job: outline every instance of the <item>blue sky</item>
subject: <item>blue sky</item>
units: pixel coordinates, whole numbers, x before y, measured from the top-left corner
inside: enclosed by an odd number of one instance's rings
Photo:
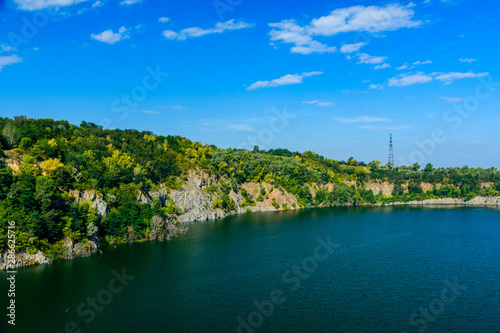
[[[500,69],[498,64],[500,38],[498,34],[500,3],[494,0],[476,1],[467,0],[369,1],[269,1],[231,0],[184,1],[120,0],[115,1],[41,0],[10,0],[0,6],[0,115],[6,117],[20,115],[66,119],[76,124],[86,120],[111,128],[131,128],[181,136],[222,147],[252,148],[255,144],[266,149],[279,147],[302,151],[311,150],[330,158],[345,160],[351,156],[363,161],[380,160],[386,164],[389,134],[393,133],[396,164],[431,163],[437,166],[500,166]]]

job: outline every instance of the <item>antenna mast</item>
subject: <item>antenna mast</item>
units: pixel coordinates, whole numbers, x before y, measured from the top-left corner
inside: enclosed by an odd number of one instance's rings
[[[390,162],[393,167],[394,165],[394,155],[393,148],[392,133],[390,134],[389,151],[389,164]]]

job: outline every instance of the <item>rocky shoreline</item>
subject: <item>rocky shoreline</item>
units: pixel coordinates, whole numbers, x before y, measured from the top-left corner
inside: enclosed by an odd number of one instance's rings
[[[180,189],[170,190],[161,185],[157,189],[141,193],[137,200],[151,204],[154,199],[159,199],[163,204],[173,201],[178,209],[177,222],[181,223],[214,220],[228,216],[250,212],[264,212],[300,209],[296,197],[282,188],[276,188],[271,184],[263,182],[259,183],[244,183],[236,194],[232,188],[228,194],[237,207],[231,213],[219,208],[214,208],[214,201],[220,199],[220,195],[212,189],[219,187],[224,181],[199,171],[192,171],[184,178]],[[402,205],[419,206],[443,206],[447,205],[462,206],[477,206],[500,207],[500,197],[483,197],[479,196],[467,201],[456,198],[449,198],[429,199],[421,201],[399,202],[386,204],[378,203],[373,206],[398,206]],[[92,239],[85,243],[75,243],[67,238],[63,240],[65,260],[83,256],[88,256],[98,251],[100,245],[97,239]],[[80,191],[71,192],[76,201],[90,201],[95,208],[100,218],[110,212],[107,204],[94,190]],[[16,253],[16,267],[50,263],[52,261],[39,249],[36,253],[30,254],[25,251]],[[390,196],[394,185],[386,182],[369,182],[365,187],[375,192]],[[241,189],[255,198],[253,206],[239,207],[244,199]],[[0,255],[0,269],[6,269],[8,264],[6,251]],[[318,186],[314,184],[309,187],[314,198]],[[327,184],[323,186],[329,190],[333,189],[333,184]],[[265,193],[260,200],[256,200],[260,193]],[[422,187],[428,185],[423,183]]]

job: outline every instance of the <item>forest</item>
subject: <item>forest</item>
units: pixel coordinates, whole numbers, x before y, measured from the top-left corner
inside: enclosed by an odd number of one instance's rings
[[[151,235],[166,227],[162,222],[174,223],[179,210],[172,201],[155,199],[149,204],[136,200],[140,194],[161,185],[170,190],[179,189],[189,170],[204,171],[220,180],[220,187],[211,189],[220,199],[213,205],[229,212],[235,209],[235,204],[228,194],[232,190],[245,198],[241,204],[251,206],[259,199],[241,190],[241,185],[248,182],[266,183],[295,195],[301,208],[403,202],[444,197],[470,199],[476,196],[500,196],[500,172],[492,167],[488,169],[463,167],[434,168],[431,164],[404,166],[382,165],[381,161],[359,162],[352,157],[345,161],[326,158],[311,151],[295,152],[284,149],[259,150],[257,146],[251,151],[240,149],[222,149],[174,135],[162,136],[148,131],[104,129],[96,124],[84,121],[78,126],[63,120],[33,119],[18,115],[12,119],[0,117],[0,254],[7,248],[7,233],[8,221],[16,221],[16,249],[32,253],[39,249],[52,258],[60,258],[63,246],[62,238],[84,243],[93,238],[99,239],[103,244],[130,241],[130,232],[135,235],[133,240],[151,239]],[[78,202],[70,192],[75,191],[93,190],[105,200],[110,212],[101,218],[89,202]],[[392,195],[386,196],[366,189],[364,184],[374,180],[394,184]],[[419,185],[423,182],[433,184],[432,189],[425,191]],[[325,189],[324,184],[333,184],[332,190]],[[311,194],[311,184],[318,188]]]

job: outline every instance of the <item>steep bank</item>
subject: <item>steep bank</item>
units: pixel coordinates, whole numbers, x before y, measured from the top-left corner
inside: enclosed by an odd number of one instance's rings
[[[163,184],[154,189],[142,190],[136,199],[140,202],[152,205],[156,198],[164,205],[171,203],[176,207],[176,214],[171,214],[172,221],[179,222],[197,222],[218,219],[231,215],[253,212],[263,212],[300,209],[299,198],[280,187],[267,182],[250,182],[242,184],[236,188],[227,189],[229,180],[217,177],[198,170],[192,170],[183,178],[180,186],[175,189],[169,189]],[[444,198],[415,201],[387,203],[385,205],[419,205],[423,206],[442,205],[500,207],[500,197],[490,197],[478,196],[468,201],[458,198]],[[65,259],[72,259],[76,257],[87,256],[98,251],[100,244],[97,237],[84,243],[76,243],[67,237],[62,242],[63,251]],[[76,202],[89,202],[95,210],[95,214],[100,218],[105,217],[111,210],[102,196],[96,190],[74,191],[69,192]],[[16,263],[15,267],[51,263],[50,255],[44,254],[41,250],[31,254],[25,251],[15,253]],[[380,196],[391,197],[395,185],[385,181],[368,181],[361,187]],[[150,226],[152,230],[148,240],[161,240],[165,238],[165,229],[169,222],[152,220]],[[336,184],[330,183],[319,185],[314,183],[306,185],[314,200],[320,191],[335,192]],[[5,252],[0,255],[0,269],[7,269],[8,256]],[[431,184],[422,182],[419,186],[425,191],[433,190]],[[352,181],[344,181],[345,186],[359,188],[360,185]],[[226,208],[220,203],[227,199],[235,205]],[[362,202],[350,202],[342,205],[372,205]],[[128,235],[128,241],[133,242],[135,239],[133,233]],[[408,187],[403,184],[404,191],[408,193]],[[324,207],[329,205],[318,204],[317,207]],[[383,203],[376,203],[375,205],[384,205]]]

